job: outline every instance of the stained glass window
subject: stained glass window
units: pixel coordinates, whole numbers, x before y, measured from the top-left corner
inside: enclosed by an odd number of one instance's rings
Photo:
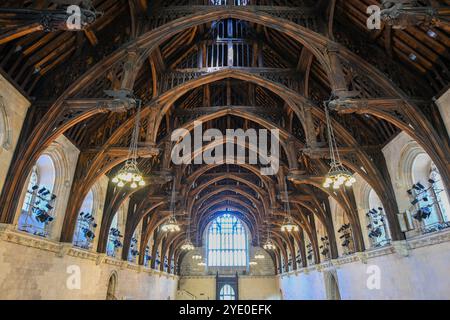
[[[230,285],[226,284],[221,288],[219,298],[220,296],[220,300],[235,300],[235,290]]]
[[[207,258],[208,262],[208,266],[230,267],[233,266],[247,266],[247,237],[246,230],[241,221],[231,214],[223,214],[211,223],[208,232],[208,253]]]

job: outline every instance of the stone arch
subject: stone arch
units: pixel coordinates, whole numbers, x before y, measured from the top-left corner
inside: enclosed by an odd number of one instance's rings
[[[113,271],[108,279],[107,289],[106,296],[106,300],[117,300],[117,296],[118,280],[118,275],[116,271]]]
[[[328,271],[324,272],[324,279],[326,292],[326,296],[327,300],[341,300],[341,296],[338,283],[338,279],[337,274],[335,270],[331,271]]]
[[[47,169],[52,171],[52,182],[44,182],[47,185],[51,184],[50,188],[51,192],[57,196],[57,197],[53,205],[52,215],[55,221],[49,224],[48,235],[51,239],[57,239],[61,230],[66,206],[66,199],[63,198],[67,193],[67,189],[70,185],[71,175],[70,165],[63,147],[61,143],[54,141],[40,156],[36,162],[36,163],[43,157],[47,157],[51,163],[51,168]],[[21,192],[20,203],[23,203],[27,189],[27,185],[25,185]],[[21,207],[19,206],[16,213],[15,220],[17,224],[21,214]],[[28,181],[31,174],[31,171],[28,176]]]
[[[425,150],[415,141],[410,141],[402,149],[399,163],[398,168],[398,176],[399,180],[403,186],[407,188],[411,187],[414,182],[413,180],[412,169],[415,161],[418,156],[422,154],[426,154]]]

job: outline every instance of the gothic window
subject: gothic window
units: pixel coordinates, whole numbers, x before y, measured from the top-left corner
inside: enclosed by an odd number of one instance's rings
[[[122,246],[122,240],[123,236],[120,231],[118,221],[119,217],[119,213],[116,213],[111,224],[106,251],[107,255],[112,257],[116,257],[117,256],[117,252]]]
[[[207,240],[208,246],[207,253],[208,266],[215,267],[231,267],[236,266],[240,267],[247,266],[247,256],[248,252],[247,239],[247,234],[244,226],[241,221],[231,214],[223,214],[217,218],[211,223],[208,231]]]
[[[414,160],[412,166],[411,173],[414,185],[408,191],[412,206],[412,215],[418,228],[425,232],[438,230],[448,225],[450,209],[450,205],[448,195],[444,186],[439,172],[429,156],[424,153],[420,153]]]
[[[53,160],[47,155],[42,155],[37,161],[31,172],[23,202],[20,216],[18,222],[18,226],[19,230],[43,237],[47,237],[49,232],[49,226],[53,219],[52,213],[56,197],[53,193],[56,175]]]
[[[78,247],[85,249],[90,249],[92,245],[93,241],[95,237],[95,230],[97,226],[95,219],[95,213],[93,212],[94,204],[94,195],[92,190],[90,190],[83,202],[79,215],[77,219],[77,224],[74,235],[73,244]]]
[[[229,284],[226,284],[221,288],[219,298],[221,300],[235,300],[236,298],[235,290]]]
[[[386,218],[382,204],[380,199],[376,193],[372,188],[369,193],[368,198],[369,211],[366,213],[368,234],[372,244],[372,246],[377,247],[389,244],[389,239]]]

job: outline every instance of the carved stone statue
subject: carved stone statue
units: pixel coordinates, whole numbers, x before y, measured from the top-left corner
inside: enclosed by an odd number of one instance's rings
[[[450,12],[450,8],[444,7],[422,6],[413,0],[383,0],[382,3],[384,9],[381,12],[381,19],[384,21],[394,29],[404,29],[410,26],[415,26],[424,24],[430,26],[442,23],[448,23],[448,17]]]

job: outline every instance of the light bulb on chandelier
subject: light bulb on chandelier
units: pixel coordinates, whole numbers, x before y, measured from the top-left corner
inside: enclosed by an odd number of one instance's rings
[[[123,168],[119,170],[117,174],[112,180],[113,183],[117,184],[118,187],[123,187],[129,183],[130,188],[135,189],[139,186],[142,187],[146,185],[143,177],[140,171],[137,166],[137,162],[136,159],[127,160]]]
[[[191,251],[195,249],[195,248],[191,241],[189,240],[187,240],[181,247],[182,250],[185,251]]]
[[[294,221],[291,215],[287,187],[288,182],[286,178],[285,183],[285,197],[286,197],[285,201],[286,216],[284,221],[281,227],[281,231],[284,232],[295,232],[299,231],[299,227],[298,226]]]
[[[176,186],[175,181],[172,181],[172,192],[170,206],[171,216],[168,221],[161,226],[161,230],[164,232],[178,232],[181,230],[175,216],[175,188]]]
[[[270,240],[272,239],[268,239],[264,245],[263,248],[266,250],[274,250],[276,248],[272,241]]]
[[[137,164],[138,152],[138,143],[140,124],[140,117],[141,101],[136,99],[137,111],[135,117],[135,122],[132,134],[130,147],[129,150],[128,159],[123,166],[112,180],[112,182],[121,188],[127,185],[131,188],[134,189],[138,188],[138,186],[142,187],[146,185],[142,174],[139,169]]]
[[[292,218],[289,218],[286,222],[285,221],[281,227],[281,231],[286,232],[295,232],[299,231],[299,227],[292,221]]]
[[[340,165],[338,166],[334,165],[327,175],[323,184],[324,189],[325,188],[329,188],[331,187],[336,190],[340,188],[343,185],[347,187],[352,187],[352,186],[356,181],[356,180],[352,174],[342,166]]]
[[[351,187],[356,181],[352,173],[343,166],[340,156],[334,132],[329,113],[329,109],[328,105],[331,100],[324,102],[324,106],[326,119],[327,132],[329,148],[330,157],[331,161],[330,165],[330,169],[328,173],[325,178],[324,182],[322,186],[327,189],[331,187],[335,190],[337,190],[343,185],[347,187]]]
[[[181,230],[174,216],[172,216],[166,223],[161,226],[161,230],[164,232],[178,232]]]

